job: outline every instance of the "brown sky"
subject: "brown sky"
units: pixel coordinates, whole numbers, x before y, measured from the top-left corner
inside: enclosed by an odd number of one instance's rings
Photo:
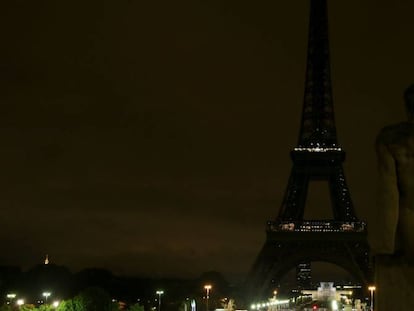
[[[76,269],[88,266],[102,266],[124,274],[197,276],[203,271],[215,269],[230,277],[242,277],[248,270],[264,241],[264,226],[267,220],[276,216],[286,185],[291,164],[289,154],[297,140],[303,92],[307,37],[308,1],[182,0],[141,1],[135,0],[16,1],[0,1],[0,164],[0,239],[2,247],[0,263],[29,266],[41,261],[44,254],[49,253],[52,261]],[[373,143],[379,128],[404,119],[402,90],[414,80],[414,18],[414,2],[410,0],[336,1],[329,2],[333,91],[339,141],[348,154],[345,169],[357,213],[363,219],[370,218],[374,202],[375,162]],[[316,208],[307,212],[318,217],[323,212]]]

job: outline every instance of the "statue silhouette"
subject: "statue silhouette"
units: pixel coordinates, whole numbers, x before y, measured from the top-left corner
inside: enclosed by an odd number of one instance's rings
[[[376,228],[370,235],[370,239],[372,250],[376,257],[377,310],[412,310],[414,306],[414,85],[410,85],[404,93],[405,104],[408,117],[408,121],[388,126],[381,130],[376,141],[376,150],[378,162],[378,184],[379,188],[378,192]]]

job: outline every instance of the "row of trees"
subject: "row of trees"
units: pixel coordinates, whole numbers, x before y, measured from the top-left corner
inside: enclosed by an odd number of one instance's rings
[[[89,288],[83,291],[78,295],[71,299],[61,301],[57,307],[48,304],[44,304],[37,307],[29,304],[20,306],[10,304],[1,306],[0,311],[74,311],[117,311],[121,309],[117,302],[113,302],[108,293],[101,288],[93,287],[94,288]],[[144,307],[138,304],[130,305],[126,310],[129,311],[144,311]]]

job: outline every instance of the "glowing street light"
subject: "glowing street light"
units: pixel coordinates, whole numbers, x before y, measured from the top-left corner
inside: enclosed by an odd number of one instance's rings
[[[17,295],[13,293],[9,293],[8,295],[7,293],[7,298],[10,299],[14,299],[16,296]]]
[[[376,287],[374,286],[369,286],[368,289],[370,291],[371,299],[371,306],[370,310],[373,311],[374,311],[374,292],[376,289]]]
[[[160,311],[161,305],[161,295],[165,294],[164,293],[164,291],[162,290],[157,290],[156,293],[158,296],[158,311]]]
[[[24,300],[22,299],[18,299],[16,302],[18,306],[20,306],[24,305]]]
[[[48,297],[52,294],[49,292],[43,292],[42,294],[45,298],[45,303],[47,304]]]
[[[16,294],[14,293],[10,293],[5,296],[7,297],[9,301],[6,303],[8,304],[12,303],[13,299],[16,298]]]
[[[54,301],[52,305],[55,309],[56,308],[58,307],[60,302],[58,301]]]
[[[206,311],[210,310],[209,309],[209,298],[210,290],[212,289],[212,285],[208,284],[204,286],[204,288],[206,291]]]

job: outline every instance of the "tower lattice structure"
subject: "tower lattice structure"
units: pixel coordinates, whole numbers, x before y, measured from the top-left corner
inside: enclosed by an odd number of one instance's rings
[[[301,264],[313,261],[323,261],[335,264],[345,269],[361,283],[366,285],[371,277],[371,271],[366,233],[366,224],[357,218],[346,181],[342,164],[345,159],[345,153],[338,143],[334,115],[330,68],[327,1],[323,0],[310,0],[310,10],[307,65],[303,108],[297,147],[290,153],[293,164],[285,195],[278,216],[274,220],[268,222],[266,241],[247,279],[246,287],[250,298],[268,297],[280,279],[291,269]],[[309,183],[316,180],[328,182],[333,219],[325,220],[305,220],[304,214]]]

